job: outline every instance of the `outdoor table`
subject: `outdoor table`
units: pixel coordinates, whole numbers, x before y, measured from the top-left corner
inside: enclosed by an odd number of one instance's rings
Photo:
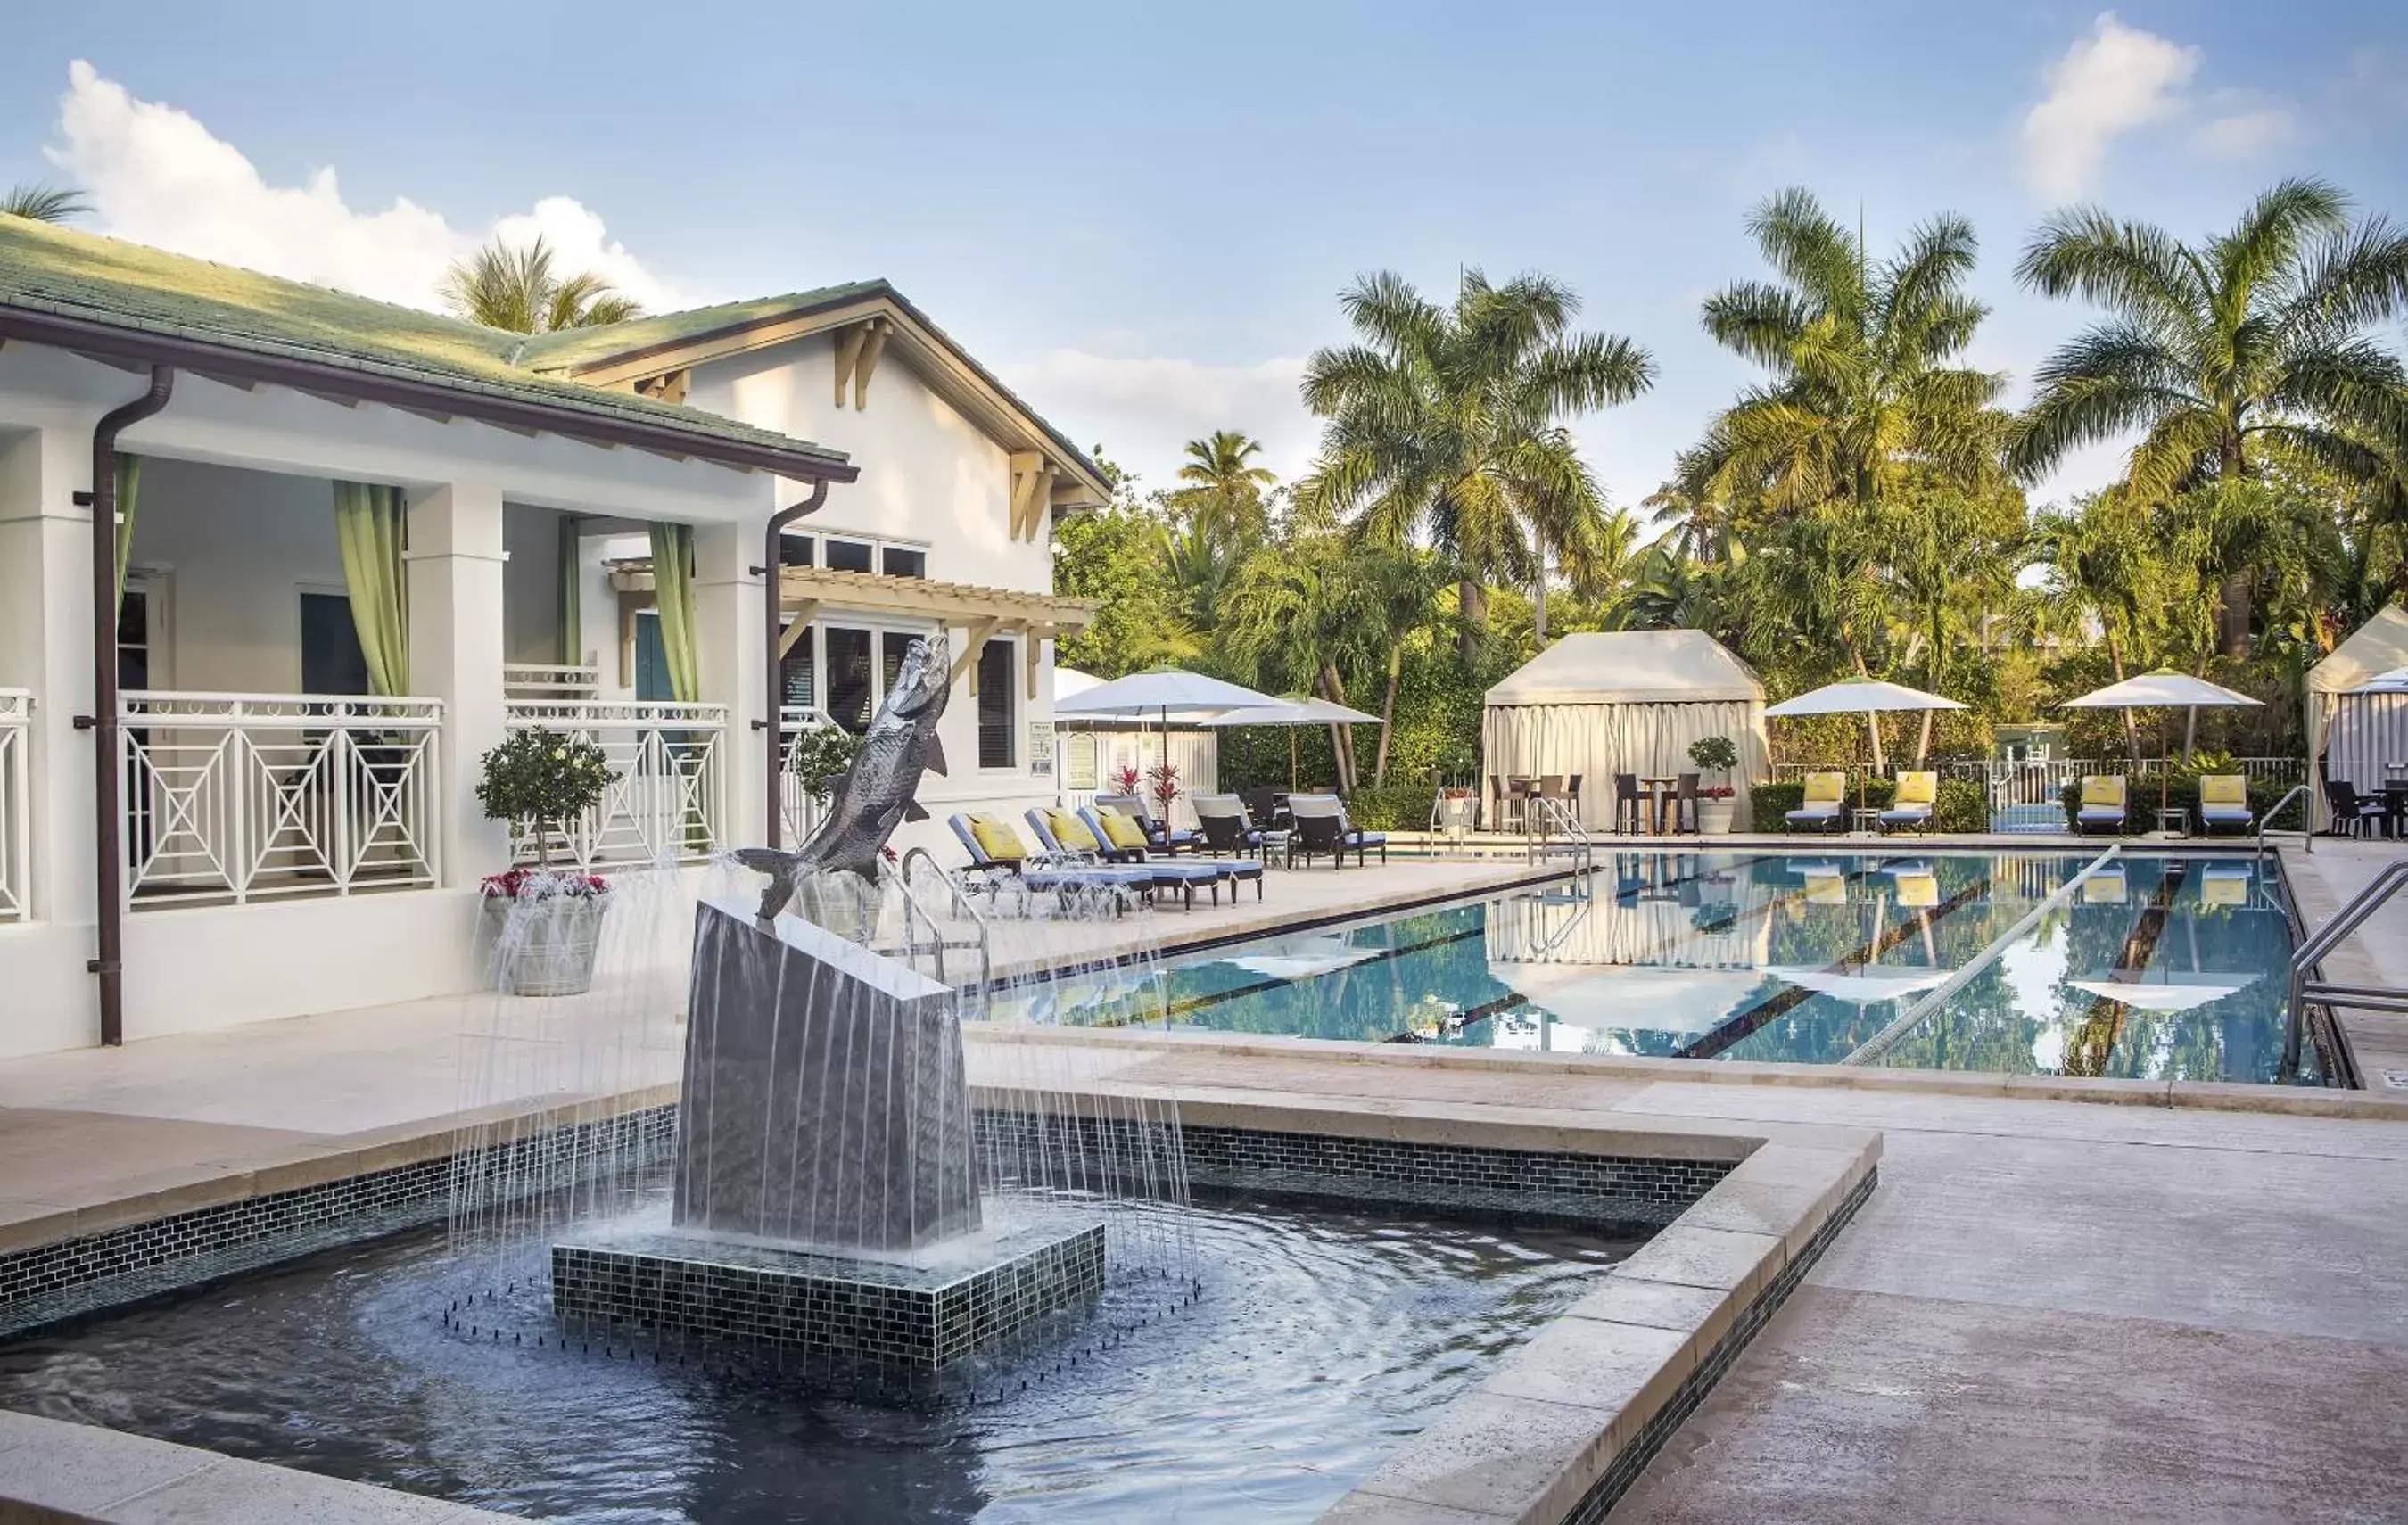
[[[1642,776],[1636,780],[1647,801],[1648,833],[1655,835],[1665,834],[1667,829],[1665,822],[1666,808],[1678,778],[1668,776]]]
[[[2381,791],[2386,810],[2385,829],[2387,837],[2395,841],[2401,839],[2404,830],[2408,830],[2408,782],[2385,784]]]
[[[1882,809],[1875,807],[1859,807],[1851,810],[1852,825],[1851,835],[1873,835],[1878,833]]]
[[[2156,809],[2158,834],[2165,837],[2183,837],[2188,834],[2189,813],[2187,807],[2170,807]]]

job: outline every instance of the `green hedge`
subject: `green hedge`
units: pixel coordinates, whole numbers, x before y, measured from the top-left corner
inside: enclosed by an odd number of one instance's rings
[[[1985,785],[1970,779],[1949,777],[1941,779],[1930,828],[1949,833],[1980,833],[1988,831],[1991,823]],[[1802,806],[1803,782],[1758,784],[1751,791],[1752,826],[1756,832],[1779,833],[1786,829],[1785,813]],[[1851,779],[1842,814],[1858,807],[1860,785],[1864,808],[1886,809],[1894,798],[1895,784],[1888,779]]]
[[[2156,830],[2159,785],[2157,774],[2148,772],[2131,775],[2127,788],[2127,813],[2121,836],[2139,836]],[[2263,818],[2294,786],[2288,783],[2253,778],[2248,780],[2246,797],[2252,814]],[[2190,825],[2197,829],[2198,775],[2177,769],[2167,781],[2165,798],[2169,808],[2189,807],[2194,813]],[[2273,828],[2297,831],[2304,828],[2305,797],[2287,805],[2280,814],[2267,824]],[[2079,780],[2061,789],[2060,801],[2069,830],[2075,829],[2082,791]]]
[[[1370,830],[1426,830],[1438,788],[1428,784],[1392,784],[1381,788],[1360,787],[1346,798],[1347,818],[1353,825]]]

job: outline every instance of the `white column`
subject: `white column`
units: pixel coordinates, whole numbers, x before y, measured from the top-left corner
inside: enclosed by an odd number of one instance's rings
[[[765,583],[750,569],[759,563],[767,521],[765,516],[735,524],[695,526],[696,658],[702,701],[728,705],[729,721],[724,742],[722,835],[726,845],[754,845],[766,841],[766,741],[752,722],[766,720]]]
[[[74,718],[92,709],[90,511],[72,502],[89,472],[90,434],[47,427],[20,438],[0,455],[0,686],[25,688],[36,696],[27,758],[32,775],[30,865],[35,919],[90,923],[94,915],[93,736],[75,728]]]
[[[475,795],[480,757],[505,736],[502,669],[505,650],[502,491],[486,482],[456,482],[411,495],[408,522],[408,635],[412,697],[439,698],[444,706],[441,847],[444,882],[451,885],[474,886],[483,875],[509,866],[507,826],[485,819]]]

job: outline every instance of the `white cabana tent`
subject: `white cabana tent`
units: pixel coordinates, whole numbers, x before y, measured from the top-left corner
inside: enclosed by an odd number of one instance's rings
[[[2312,784],[2326,778],[2348,782],[2361,791],[2373,791],[2390,780],[2385,764],[2408,759],[2408,693],[2353,693],[2388,671],[2408,665],[2408,610],[2388,604],[2307,674],[2304,719]],[[2321,786],[2315,792],[2317,826],[2328,824]]]
[[[1611,822],[1613,774],[1669,775],[1697,770],[1686,753],[1693,741],[1720,734],[1733,741],[1741,759],[1729,783],[1738,790],[1736,820],[1748,820],[1748,786],[1768,770],[1763,684],[1747,664],[1701,630],[1569,633],[1487,692],[1483,726],[1484,787],[1492,803],[1501,780],[1514,776],[1581,775],[1583,824],[1597,827]]]

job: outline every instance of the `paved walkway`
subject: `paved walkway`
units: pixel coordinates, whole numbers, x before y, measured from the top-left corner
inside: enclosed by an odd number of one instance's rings
[[[2324,924],[2386,867],[2408,855],[2408,842],[2318,838],[2312,854],[2296,842],[2285,842],[2281,850],[2287,879],[2303,921],[2311,929]],[[2381,909],[2323,965],[2326,977],[2334,982],[2408,989],[2408,892]],[[2408,1014],[2344,1010],[2335,1014],[2344,1029],[2367,1088],[2408,1095]]]

